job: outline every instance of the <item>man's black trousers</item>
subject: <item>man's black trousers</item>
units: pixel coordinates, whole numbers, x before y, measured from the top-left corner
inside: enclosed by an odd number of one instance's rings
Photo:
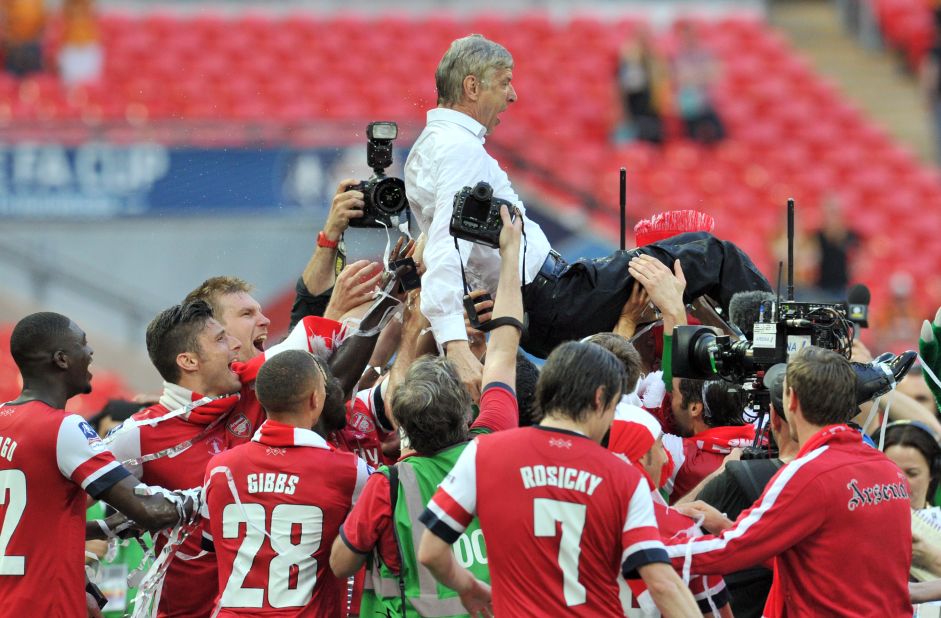
[[[618,251],[605,258],[590,260],[581,259],[569,265],[559,261],[554,269],[550,267],[551,258],[536,279],[524,287],[523,296],[528,319],[528,332],[522,343],[524,349],[536,356],[544,358],[560,343],[613,329],[631,292],[633,280],[628,270],[629,260],[640,254],[651,255],[672,269],[674,260],[680,260],[687,283],[684,299],[687,303],[702,295],[708,295],[721,304],[727,317],[731,296],[739,291],[757,290],[772,291],[769,283],[746,254],[731,242],[720,240],[706,232],[693,232],[678,235],[650,245],[627,251]]]

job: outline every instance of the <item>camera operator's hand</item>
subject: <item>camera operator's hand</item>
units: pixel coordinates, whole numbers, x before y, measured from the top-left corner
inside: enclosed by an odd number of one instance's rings
[[[380,282],[384,271],[380,264],[366,260],[360,260],[347,265],[337,278],[331,298],[324,314],[325,318],[339,321],[348,312],[372,300],[376,288]]]
[[[500,209],[501,222],[503,223],[499,239],[499,250],[501,258],[519,259],[519,253],[521,242],[523,225],[521,213],[514,206],[514,217],[511,221],[510,212],[504,204]]]
[[[639,255],[631,260],[629,264],[629,272],[646,290],[650,299],[656,306],[664,317],[670,316],[676,319],[685,319],[686,312],[683,298],[686,282],[679,260],[675,260],[673,272],[657,259],[647,255]]]
[[[710,533],[717,535],[734,524],[732,521],[714,507],[702,501],[697,501],[675,506],[676,510],[685,515],[698,520],[702,518],[701,527]]]
[[[477,358],[482,358],[486,351],[486,338],[483,332],[475,328],[471,325],[469,317],[465,310],[465,327],[469,343],[471,350]],[[484,323],[488,321],[492,318],[492,310],[494,303],[493,299],[477,300],[488,294],[486,290],[480,289],[469,292],[469,296],[474,299],[475,303],[474,307],[477,313],[479,322]]]
[[[871,352],[865,344],[858,338],[854,338],[852,346],[851,356],[850,361],[857,362],[865,364],[870,363],[874,360]]]
[[[645,288],[635,279],[631,293],[621,312],[618,322],[615,327],[614,333],[629,339],[636,333],[637,327],[641,322],[643,316],[649,312],[650,298]]]
[[[358,184],[356,179],[342,179],[339,184],[336,192],[323,230],[329,241],[337,241],[349,225],[350,219],[363,217],[364,197],[363,193],[357,190],[347,190],[348,187]]]

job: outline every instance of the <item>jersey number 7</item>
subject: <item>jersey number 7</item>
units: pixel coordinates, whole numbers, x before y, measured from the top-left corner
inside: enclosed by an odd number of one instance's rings
[[[279,504],[271,510],[271,530],[266,530],[266,509],[262,504],[243,503],[241,507],[237,504],[229,504],[224,508],[222,518],[223,538],[238,538],[241,524],[245,524],[245,535],[232,566],[232,571],[221,596],[221,606],[233,608],[264,608],[266,589],[269,606],[275,608],[302,607],[311,600],[317,574],[317,562],[313,555],[320,547],[323,528],[323,512],[318,506]],[[266,588],[248,588],[242,587],[264,542],[267,536],[274,554],[270,561]],[[292,543],[292,529],[298,529],[297,543]]]
[[[561,523],[561,537],[559,546],[558,563],[563,575],[563,594],[567,607],[586,603],[586,588],[578,581],[580,550],[580,541],[585,523],[587,505],[543,498],[534,498],[534,533],[536,537],[555,537],[557,533],[557,523]]]

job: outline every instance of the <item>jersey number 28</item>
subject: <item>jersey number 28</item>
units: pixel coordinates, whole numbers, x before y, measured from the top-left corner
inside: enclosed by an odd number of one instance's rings
[[[271,514],[270,544],[276,555],[270,560],[267,582],[268,604],[274,608],[301,607],[307,604],[311,599],[317,573],[317,562],[313,555],[320,547],[323,528],[323,512],[318,506],[279,504],[272,509]],[[266,509],[262,504],[243,503],[241,508],[236,504],[226,505],[222,517],[223,538],[238,538],[241,525],[245,523],[245,535],[232,566],[232,571],[221,597],[221,607],[240,608],[264,608],[265,588],[243,588],[244,582],[266,537]],[[296,527],[300,529],[296,544],[292,542],[292,530]]]

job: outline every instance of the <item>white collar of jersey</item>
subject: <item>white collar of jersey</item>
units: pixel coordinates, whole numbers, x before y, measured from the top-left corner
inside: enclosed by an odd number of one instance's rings
[[[438,121],[443,121],[455,123],[468,130],[483,142],[486,134],[486,127],[470,116],[462,112],[448,108],[436,108],[428,111],[426,116],[427,122]]]
[[[252,441],[274,447],[301,446],[319,448],[330,450],[329,444],[318,434],[313,431],[297,427],[269,419],[261,425],[252,438]]]

